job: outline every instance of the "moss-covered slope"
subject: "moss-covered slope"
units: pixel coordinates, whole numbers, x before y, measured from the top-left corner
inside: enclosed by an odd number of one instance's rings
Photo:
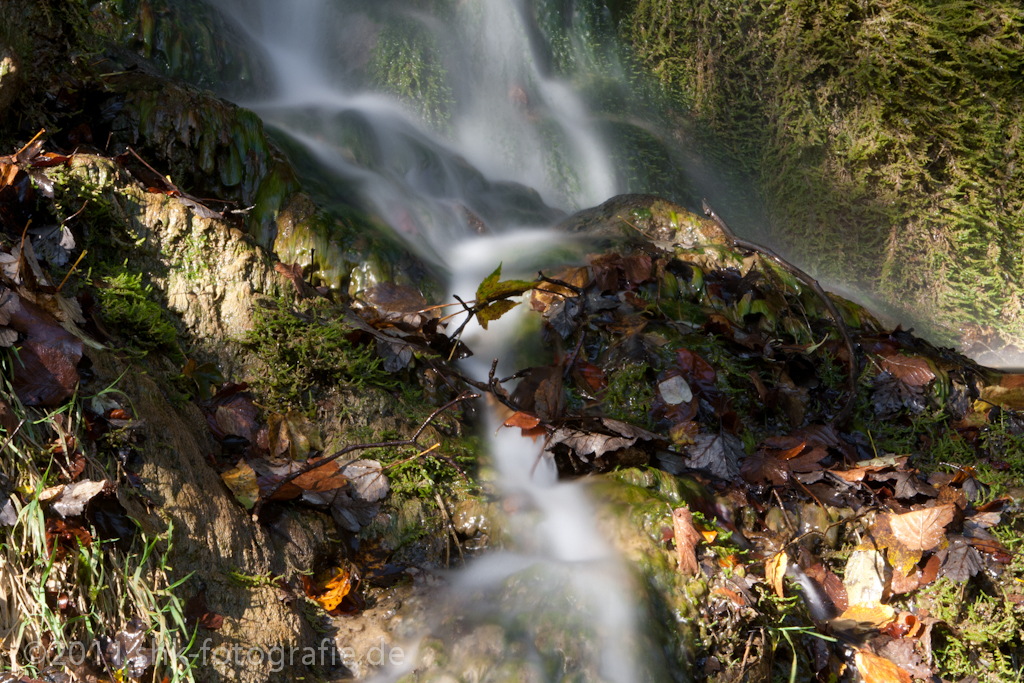
[[[944,326],[989,336],[996,330],[1018,341],[1024,334],[1020,297],[1024,274],[1020,255],[1024,241],[1024,174],[1019,167],[1024,121],[1024,11],[1018,3],[1004,1],[927,2],[922,0],[800,0],[784,3],[761,0],[738,2],[639,0],[622,9],[622,27],[641,61],[675,90],[696,119],[706,144],[721,161],[753,176],[770,210],[770,235],[827,279],[862,285],[902,302],[908,310],[931,311]]]

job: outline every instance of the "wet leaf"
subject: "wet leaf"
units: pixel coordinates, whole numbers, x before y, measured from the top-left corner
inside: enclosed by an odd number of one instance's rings
[[[548,450],[559,444],[563,444],[575,453],[575,455],[585,462],[591,462],[592,458],[599,458],[607,453],[616,451],[633,445],[637,439],[633,438],[581,431],[562,427],[555,430],[548,443]]]
[[[912,683],[913,677],[906,671],[887,659],[878,656],[866,650],[860,649],[855,653],[855,663],[864,683]]]
[[[194,359],[189,359],[182,371],[184,376],[195,381],[199,394],[200,400],[210,400],[211,396],[211,386],[223,384],[226,380],[215,364],[211,362],[198,365]]]
[[[879,653],[918,680],[931,680],[934,673],[933,668],[925,664],[922,657],[915,649],[915,640],[901,637],[892,640],[880,648]],[[911,615],[910,619],[916,619]],[[917,622],[918,627],[921,622]]]
[[[251,443],[255,442],[259,426],[257,422],[258,410],[249,397],[245,395],[236,395],[228,402],[217,407],[215,414],[215,421],[223,434],[240,436]]]
[[[496,270],[481,282],[476,293],[476,301],[478,305],[482,303],[508,297],[521,295],[537,286],[537,283],[532,281],[512,280],[500,281],[502,265],[500,263]]]
[[[65,225],[31,227],[28,233],[32,235],[33,248],[40,257],[51,265],[57,267],[63,267],[69,262],[71,253],[76,247],[76,242],[69,228]]]
[[[539,418],[526,412],[519,411],[515,413],[504,422],[503,426],[510,428],[515,427],[520,427],[522,436],[527,437],[531,437],[535,442],[538,437],[547,433]]]
[[[477,312],[477,319],[481,327],[486,330],[489,322],[496,320],[512,309],[519,305],[518,302],[514,302],[506,300],[494,301]]]
[[[238,501],[247,509],[252,509],[259,498],[260,491],[256,473],[244,460],[240,460],[234,468],[221,474],[221,478]]]
[[[837,619],[850,621],[866,627],[878,629],[892,622],[896,616],[895,611],[891,606],[878,603],[867,604],[863,603],[851,604]]]
[[[692,521],[692,513],[684,507],[673,510],[673,518],[674,542],[679,560],[678,570],[685,576],[697,576],[700,572],[695,550],[702,539],[701,535],[695,528]]]
[[[315,590],[311,595],[307,590],[307,595],[323,607],[325,611],[330,612],[337,608],[349,593],[351,589],[352,578],[350,572],[340,567],[336,567],[317,577],[316,586],[311,586]]]
[[[739,476],[739,461],[744,455],[742,443],[736,436],[726,433],[716,435],[702,434],[695,436],[695,444],[685,447],[685,451],[688,457],[687,465],[694,469],[703,470],[722,480],[730,481]]]
[[[126,626],[111,639],[104,637],[98,638],[102,646],[105,664],[115,671],[122,672],[122,678],[126,676],[135,679],[141,678],[145,672],[153,663],[153,650],[145,647],[147,629],[144,622],[135,616]]]
[[[673,376],[663,381],[658,385],[658,389],[665,403],[669,405],[676,405],[684,403],[689,403],[693,397],[692,391],[686,381],[680,376]]]

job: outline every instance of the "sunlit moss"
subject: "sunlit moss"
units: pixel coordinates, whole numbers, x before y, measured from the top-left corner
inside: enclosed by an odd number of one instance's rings
[[[755,178],[769,209],[771,238],[813,265],[818,274],[896,295],[905,306],[931,311],[944,324],[984,322],[1020,339],[1024,332],[1019,302],[1024,281],[1024,173],[1019,167],[1024,126],[1024,11],[1017,2],[886,0],[852,3],[842,0],[722,3],[705,0],[637,0],[623,27],[646,67],[676,90],[681,105],[690,111],[707,153]]]

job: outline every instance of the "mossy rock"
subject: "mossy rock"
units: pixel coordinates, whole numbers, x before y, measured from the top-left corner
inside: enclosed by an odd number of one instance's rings
[[[654,241],[665,242],[687,248],[705,245],[724,244],[726,239],[721,230],[713,220],[697,215],[682,207],[658,196],[643,194],[627,194],[615,196],[599,206],[580,211],[559,223],[556,229],[572,233],[580,233],[599,238],[642,238]]]

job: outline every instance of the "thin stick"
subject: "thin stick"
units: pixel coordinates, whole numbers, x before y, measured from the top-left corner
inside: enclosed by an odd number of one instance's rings
[[[148,169],[170,185],[173,190],[179,192],[181,192],[174,183],[147,163],[141,156],[137,154],[133,148],[128,147],[129,152],[141,163]]]
[[[282,487],[295,479],[328,463],[334,461],[351,452],[376,448],[391,448],[407,446],[416,446],[418,439],[429,425],[439,414],[463,401],[478,398],[479,394],[465,391],[454,399],[432,412],[420,426],[410,439],[372,443],[353,444],[345,447],[329,456],[312,461],[282,479],[272,486],[269,491],[262,495],[253,509],[253,519],[257,520],[260,511],[264,502],[268,500]]]
[[[851,416],[856,398],[858,377],[856,349],[848,327],[835,305],[817,281],[801,269],[785,260],[769,248],[736,237],[730,228],[704,199],[702,202],[705,215],[713,219],[733,247],[755,252],[765,256],[809,286],[823,303],[826,309],[839,331],[848,353],[848,379],[847,383],[848,395],[844,404],[831,422],[841,426],[845,424]]]
[[[466,567],[466,562],[461,545],[456,534],[456,531],[448,513],[443,500],[441,497],[439,492],[435,492],[435,496],[438,504],[448,528],[449,533],[454,540],[463,566]],[[449,563],[446,557],[446,565]]]
[[[47,131],[43,128],[27,143],[20,149],[15,153],[15,157],[20,154],[24,151],[30,146],[41,136]]]
[[[55,292],[59,293],[63,286],[85,256],[88,252],[88,250],[83,250],[83,251],[58,286]]]

